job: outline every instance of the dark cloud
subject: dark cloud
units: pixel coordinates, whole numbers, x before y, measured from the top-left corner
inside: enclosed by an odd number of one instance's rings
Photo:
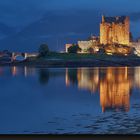
[[[102,13],[110,15],[113,13],[115,14],[120,13],[120,14],[126,12],[135,12],[139,10],[140,1],[138,0],[132,0],[134,1],[126,0],[0,0],[0,21],[8,23],[14,25],[20,25],[22,26],[34,21],[38,19],[48,10],[52,11],[55,10],[74,10],[83,9],[87,10],[88,9],[97,10],[101,12]]]
[[[44,7],[47,2],[49,5],[50,1],[51,0],[41,0],[41,2],[38,0],[7,0],[1,0],[0,3],[0,21],[3,22],[10,24],[14,26],[20,25],[23,26],[38,19],[44,14],[47,9],[47,5],[45,9]]]
[[[131,22],[131,30],[133,34],[134,38],[140,36],[140,11],[139,7],[140,3],[140,0],[0,0],[0,34],[5,37],[0,42],[0,46],[9,48],[9,46],[13,46],[11,50],[15,48],[15,50],[21,49],[30,50],[36,50],[40,43],[47,41],[48,45],[55,50],[62,49],[65,43],[77,42],[76,41],[81,39],[85,39],[92,33],[99,36],[99,25],[101,18],[102,13],[106,16],[126,15],[130,16]],[[56,44],[58,44],[58,39],[60,43],[60,48],[58,48]],[[16,30],[16,34],[12,35],[14,29]],[[14,25],[17,28],[13,28]]]
[[[131,21],[135,22],[139,22],[140,16],[139,8],[140,2],[140,0],[0,0],[0,22],[5,23],[9,26],[25,27],[31,23],[40,19],[47,13],[54,11],[64,11],[68,12],[80,10],[94,10],[99,12],[100,13],[99,17],[102,13],[103,14],[107,16],[114,15],[130,15],[131,19]],[[62,13],[65,14],[65,13],[66,12]],[[85,13],[80,13],[83,14]]]

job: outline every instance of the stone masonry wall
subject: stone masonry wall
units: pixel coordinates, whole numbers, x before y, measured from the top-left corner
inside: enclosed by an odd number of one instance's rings
[[[116,22],[110,23],[102,22],[100,25],[100,43],[105,45],[108,44],[116,43],[125,45],[129,45],[129,39],[130,41],[129,37],[130,39],[129,35],[130,33],[129,29],[130,31],[129,27],[130,29],[129,25],[130,27],[129,22],[129,17],[126,17],[125,21],[123,22],[125,23],[114,23]]]

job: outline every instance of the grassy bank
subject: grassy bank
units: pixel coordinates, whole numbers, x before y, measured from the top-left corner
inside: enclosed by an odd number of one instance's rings
[[[29,58],[26,60],[22,62],[15,62],[7,64],[8,63],[0,64],[1,66],[5,65],[16,66],[29,66],[46,67],[97,67],[95,66],[99,67],[116,66],[140,66],[140,57],[134,56],[136,55],[126,56],[111,55],[101,54],[76,54],[58,53],[50,53],[45,57],[41,58],[35,57],[37,58]]]
[[[46,60],[50,60],[48,59],[52,60],[50,59],[54,60],[52,59],[56,60],[54,59],[58,60],[56,59],[60,60],[64,60],[68,61],[69,60],[74,60],[72,61],[77,60],[75,61],[80,60],[85,60],[89,59],[94,60],[109,60],[107,61],[111,60],[109,61],[114,60],[138,60],[136,59],[140,60],[140,57],[139,57],[135,55],[128,56],[118,55],[114,55],[98,54],[76,54],[60,53],[50,53],[49,55],[44,58],[39,58],[36,60],[43,60],[41,61]]]

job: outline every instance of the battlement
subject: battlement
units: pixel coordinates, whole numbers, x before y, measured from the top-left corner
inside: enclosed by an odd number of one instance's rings
[[[108,23],[113,24],[111,23],[119,24],[120,23],[125,24],[125,20],[126,20],[130,17],[124,16],[120,16],[112,17],[108,17],[102,16],[102,23]]]

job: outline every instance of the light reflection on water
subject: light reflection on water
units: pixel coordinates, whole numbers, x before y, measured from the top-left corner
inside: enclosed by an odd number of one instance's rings
[[[47,99],[46,103],[42,97],[42,102],[47,105],[46,112],[47,115],[47,110],[51,110],[51,101],[53,101],[53,105],[57,105],[59,101],[63,104],[58,104],[58,111],[61,107],[61,111],[57,114],[55,108],[55,114],[52,110],[52,112],[48,114],[51,116],[47,119],[51,119],[58,115],[58,116],[69,120],[68,116],[59,116],[65,112],[66,114],[71,112],[72,117],[76,115],[72,114],[76,109],[76,112],[80,111],[80,105],[85,108],[84,112],[88,113],[88,115],[93,115],[96,119],[96,113],[102,112],[103,114],[101,115],[97,114],[101,117],[105,116],[104,114],[108,112],[112,113],[111,116],[114,112],[121,112],[128,113],[132,111],[135,115],[139,114],[138,110],[134,111],[135,109],[139,108],[139,104],[135,103],[135,101],[132,97],[135,92],[135,96],[138,96],[140,89],[140,67],[131,67],[133,68],[125,67],[111,67],[101,68],[97,67],[93,68],[66,68],[58,69],[48,68],[20,67],[1,67],[0,70],[0,83],[2,83],[2,80],[7,80],[3,77],[13,77],[14,81],[11,82],[19,82],[19,87],[24,90],[23,87],[24,82],[28,82],[30,78],[31,79],[36,78],[33,82],[36,82],[36,87],[33,89],[33,85],[28,84],[28,95],[34,91],[38,94],[34,94],[38,97],[36,98],[41,98],[42,91],[45,87],[45,92],[47,92]],[[63,131],[58,129],[56,132],[55,127],[58,125],[55,125],[51,128],[48,124],[45,129],[44,127],[43,130],[47,130],[43,133],[58,133],[61,131],[63,134]],[[94,112],[90,112],[87,104],[92,105],[92,98],[94,103],[93,109],[98,110]],[[68,97],[70,102],[71,101],[71,108],[67,109],[64,105],[68,106],[66,102],[65,102]],[[64,133],[70,133],[67,131],[67,127],[64,127]],[[2,128],[0,126],[0,133],[6,133],[6,130],[1,132]],[[117,133],[116,127],[112,132]],[[102,127],[101,130],[93,133],[101,133]],[[81,134],[83,129],[78,129]],[[0,106],[0,110],[3,110],[3,106]],[[73,130],[73,133],[77,133],[77,130]],[[16,86],[12,86],[11,88],[17,88]],[[18,97],[15,97],[18,101],[19,95],[18,93]],[[26,94],[25,94],[24,98],[28,98]],[[76,105],[74,109],[72,105]],[[23,77],[19,80],[18,77]],[[33,99],[34,99],[33,94],[31,94]],[[92,97],[89,100],[89,95]],[[37,104],[33,101],[32,102],[33,104]],[[42,84],[42,87],[38,86]],[[77,94],[73,95],[73,92]],[[80,124],[76,125],[80,127]],[[17,133],[16,129],[14,133]],[[10,94],[9,92],[5,94]],[[65,97],[63,100],[63,95]],[[69,123],[70,126],[73,125]],[[51,113],[54,115],[50,115]],[[85,99],[84,101],[83,96]],[[123,113],[120,114],[123,115]]]
[[[51,70],[53,69],[37,69],[33,67],[15,67],[15,66],[10,68],[12,76],[24,75],[24,77],[32,76],[36,75],[37,71],[39,70],[39,81],[41,84],[45,84],[50,80],[48,79],[54,76],[60,76],[65,75],[65,83],[67,87],[68,87],[75,84],[79,90],[86,90],[91,92],[92,94],[99,93],[100,97],[100,104],[102,108],[102,112],[104,112],[109,109],[114,109],[119,112],[119,108],[124,109],[124,111],[128,112],[130,108],[130,98],[131,92],[133,87],[137,87],[140,88],[140,68],[138,67],[134,68],[122,67],[117,67],[97,68],[98,67],[92,68],[84,68],[70,69],[66,68],[65,70],[63,69],[62,73],[55,71]],[[0,69],[2,75],[3,68]]]
[[[100,97],[100,104],[102,108],[103,113],[104,112],[108,109],[114,108],[117,112],[118,111],[120,107],[121,109],[123,108],[126,112],[129,111],[130,107],[130,102],[129,104],[130,99],[131,91],[134,85],[134,84],[138,86],[140,85],[138,78],[139,80],[139,78],[135,76],[135,72],[138,74],[140,71],[140,69],[138,68],[132,69],[134,68],[122,67],[110,67],[106,68],[98,68],[90,69],[86,68],[74,69],[69,69],[71,70],[66,69],[66,85],[69,86],[70,84],[74,84],[74,81],[77,81],[77,87],[80,89],[84,89],[88,90],[92,93],[97,93],[98,90]]]

